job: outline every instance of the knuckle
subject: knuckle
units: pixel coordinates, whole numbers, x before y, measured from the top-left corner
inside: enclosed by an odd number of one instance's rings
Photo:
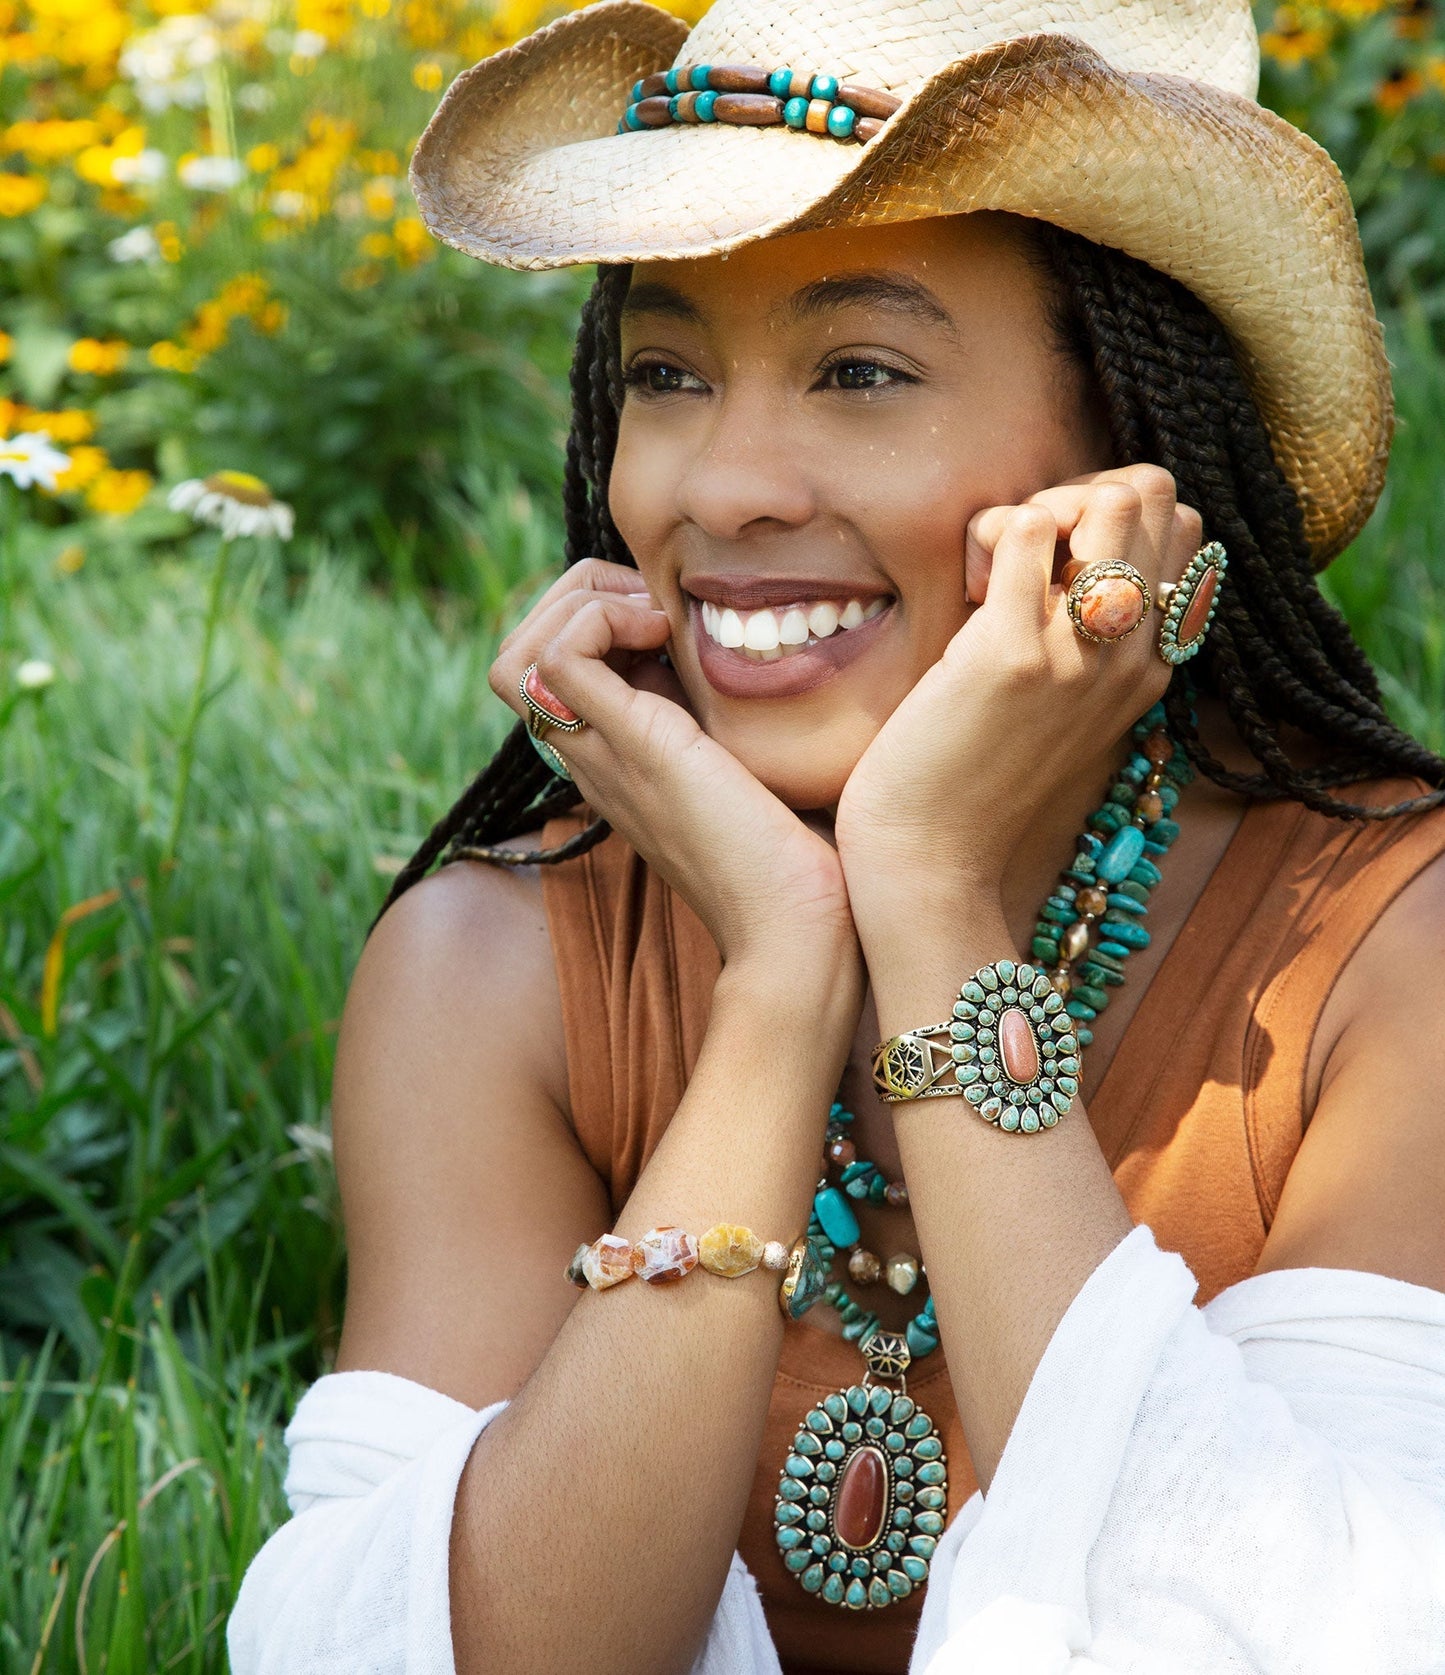
[[[1006,514],[1004,524],[1008,531],[1018,536],[1029,537],[1047,535],[1051,537],[1057,534],[1058,522],[1054,513],[1045,506],[1035,503],[1014,506]]]
[[[1111,482],[1097,485],[1093,492],[1097,507],[1106,514],[1121,521],[1136,521],[1142,516],[1144,497],[1140,489],[1133,484],[1125,482]]]
[[[1196,549],[1201,545],[1203,537],[1203,518],[1201,513],[1192,506],[1181,504],[1176,507],[1176,516],[1182,544],[1187,544],[1191,549]]]
[[[1152,463],[1142,463],[1129,468],[1129,479],[1132,485],[1143,498],[1152,501],[1172,501],[1177,495],[1177,486],[1174,477],[1166,468]]]

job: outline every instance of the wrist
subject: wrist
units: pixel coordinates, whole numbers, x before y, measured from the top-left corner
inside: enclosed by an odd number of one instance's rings
[[[963,983],[980,967],[1004,958],[1019,959],[998,898],[967,903],[936,915],[930,903],[928,923],[897,921],[889,933],[862,939],[882,1039],[928,1024],[947,1020]]]

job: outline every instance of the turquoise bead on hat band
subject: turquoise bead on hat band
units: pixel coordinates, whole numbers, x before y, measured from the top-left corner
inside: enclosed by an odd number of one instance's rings
[[[718,123],[739,126],[782,126],[839,140],[865,142],[872,139],[902,102],[891,94],[842,82],[838,76],[779,67],[698,65],[677,67],[642,78],[631,86],[627,107],[616,128],[620,134],[667,126]]]

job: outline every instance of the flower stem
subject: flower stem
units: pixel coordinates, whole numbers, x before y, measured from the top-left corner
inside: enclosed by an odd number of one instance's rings
[[[175,857],[188,793],[199,721],[204,703],[214,637],[223,596],[230,546],[229,539],[221,539],[215,563],[209,596],[198,668],[189,706],[179,743],[175,786],[169,830],[161,856],[162,876]]]

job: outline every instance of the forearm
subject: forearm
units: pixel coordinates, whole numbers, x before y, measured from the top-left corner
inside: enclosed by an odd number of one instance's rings
[[[1039,1361],[1059,1322],[1089,1275],[1134,1225],[1088,1122],[1081,1098],[1054,1129],[1028,1136],[996,1130],[960,1098],[895,1105],[896,1134],[958,1409],[980,1485],[987,1490]],[[896,935],[864,942],[883,1037],[948,1018],[962,982],[981,966],[1016,954],[1000,907],[986,900],[962,902],[937,920],[947,928],[911,930],[905,946]]]
[[[530,1671],[679,1675],[694,1661],[722,1589],[752,1480],[782,1335],[776,1276],[762,1271],[731,1282],[699,1272],[672,1286],[635,1281],[581,1297],[535,1373],[510,1407],[479,1439],[459,1487],[450,1549],[453,1637],[459,1674]],[[617,1232],[633,1240],[653,1226],[671,1224],[699,1234],[719,1221],[747,1224],[762,1237],[790,1241],[805,1227],[827,1113],[856,1018],[861,982],[852,950],[810,966],[728,967],[717,984],[707,1037],[684,1099],[617,1221]]]

